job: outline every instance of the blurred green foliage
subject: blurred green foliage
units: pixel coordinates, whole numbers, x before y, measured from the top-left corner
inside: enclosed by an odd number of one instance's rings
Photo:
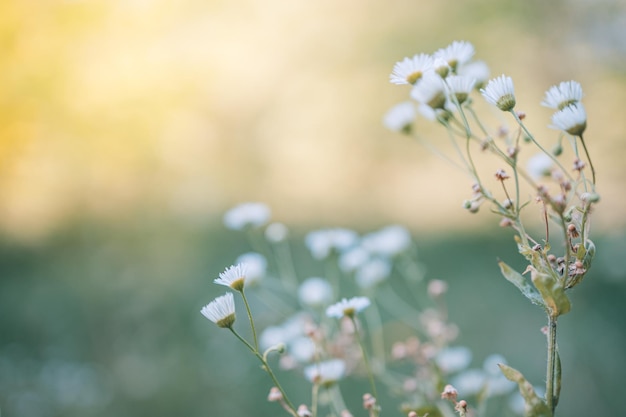
[[[0,407],[4,415],[27,416],[190,416],[281,415],[277,405],[265,401],[271,383],[252,356],[230,333],[203,319],[198,310],[224,290],[211,281],[240,254],[251,250],[244,236],[217,225],[195,230],[177,223],[152,223],[145,219],[114,229],[86,223],[59,234],[37,246],[20,246],[4,241],[0,248]],[[449,284],[450,319],[462,329],[458,343],[471,347],[477,367],[489,353],[502,353],[512,366],[522,370],[530,381],[540,386],[544,378],[545,340],[539,329],[545,324],[542,311],[530,305],[499,273],[496,256],[521,269],[522,263],[507,232],[499,229],[476,235],[453,235],[419,236],[415,238],[428,278],[445,279]],[[624,295],[626,287],[626,239],[621,235],[597,239],[598,257],[591,272],[572,295],[574,306],[571,313],[561,319],[559,342],[565,375],[559,413],[563,415],[609,415],[618,413],[621,406],[620,386],[626,369],[624,354],[626,344]],[[302,233],[295,232],[292,242],[300,278],[322,274],[321,267],[311,260],[302,242]],[[295,402],[308,402],[310,386],[299,374],[278,371]],[[360,394],[366,387],[366,381],[348,379],[341,384],[349,405],[356,414],[360,409]],[[394,409],[399,404],[384,393],[385,415],[401,415]],[[249,293],[254,311],[262,312],[267,310],[251,288]],[[405,331],[390,332],[391,337],[406,337]],[[261,313],[261,326],[270,324]],[[241,330],[247,331],[242,317]]]

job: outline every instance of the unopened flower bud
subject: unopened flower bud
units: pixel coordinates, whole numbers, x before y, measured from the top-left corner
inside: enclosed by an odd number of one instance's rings
[[[310,417],[312,416],[312,412],[310,411],[306,405],[303,404],[298,407],[297,412],[298,417]]]
[[[567,228],[568,234],[573,238],[575,238],[579,237],[579,234],[577,229],[575,225],[573,224],[569,224]]]
[[[536,244],[532,247],[533,251],[540,251],[542,248],[540,244]]]
[[[268,401],[271,402],[281,401],[283,400],[283,396],[279,389],[276,387],[272,387],[268,395]]]
[[[513,200],[509,199],[505,199],[502,203],[502,206],[507,210],[513,207]]]
[[[376,405],[376,398],[371,395],[372,394],[367,393],[363,395],[363,405],[364,409],[370,410],[374,408]]]
[[[460,417],[465,417],[467,414],[467,402],[464,400],[462,400],[458,402],[455,407],[455,410],[459,413]]]
[[[411,411],[409,412],[407,417],[418,417],[418,415],[415,411]]]
[[[432,280],[428,283],[427,292],[431,298],[438,298],[445,294],[448,288],[448,284],[444,281],[435,279],[436,280]]]
[[[557,157],[561,155],[563,151],[563,148],[559,142],[552,150],[552,154]]]
[[[580,159],[577,158],[574,162],[573,165],[573,169],[577,171],[582,171],[583,168],[584,170],[585,164],[586,166],[585,162]]]
[[[498,169],[495,174],[496,179],[500,181],[502,181],[509,178],[509,175],[502,169]]]
[[[458,394],[458,391],[451,385],[449,384],[444,387],[444,389],[441,394],[441,399],[446,399],[455,402],[457,398]]]
[[[522,111],[516,111],[516,113],[518,117],[520,120],[524,120],[526,117],[526,113]]]
[[[353,417],[353,415],[347,410],[343,410],[340,415],[342,417]]]
[[[596,193],[588,193],[586,192],[581,194],[580,199],[585,202],[594,203],[598,202],[600,199],[600,195]]]
[[[513,221],[511,219],[504,217],[503,217],[500,222],[499,225],[501,227],[509,227],[513,225]]]

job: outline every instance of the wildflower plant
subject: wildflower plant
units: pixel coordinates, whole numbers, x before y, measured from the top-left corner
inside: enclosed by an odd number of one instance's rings
[[[455,42],[441,52],[437,51],[433,57],[446,57],[451,71],[443,73],[435,70],[424,73],[409,91],[409,96],[415,100],[414,104],[425,117],[441,125],[456,152],[451,157],[438,148],[433,149],[465,172],[472,181],[472,196],[462,204],[471,213],[475,213],[487,202],[501,225],[513,229],[518,250],[529,263],[524,273],[519,273],[500,260],[499,265],[503,276],[516,286],[529,301],[543,309],[547,316],[546,334],[548,343],[545,397],[541,399],[520,372],[504,364],[499,365],[507,378],[518,383],[526,404],[526,416],[552,416],[558,403],[561,384],[561,367],[556,339],[558,318],[571,310],[571,304],[567,292],[580,283],[588,271],[596,249],[590,238],[591,215],[593,207],[600,199],[596,191],[596,173],[583,135],[587,125],[587,114],[582,103],[583,93],[581,85],[575,81],[566,81],[547,89],[541,104],[554,110],[549,127],[561,131],[550,148],[547,140],[536,138],[523,123],[526,113],[519,111],[513,79],[503,74],[484,83],[484,65],[472,63],[473,50],[468,43]],[[499,110],[510,114],[515,129],[489,129],[480,117],[470,90],[475,87],[485,101]],[[406,103],[391,109],[383,120],[390,129],[414,136],[423,141],[416,133],[417,117],[409,121]],[[541,236],[531,236],[524,213],[534,203],[540,204]],[[476,153],[489,153],[502,165],[490,178],[474,162]],[[434,90],[435,83],[445,96],[436,101],[421,92]],[[532,189],[532,197],[524,197],[524,182]],[[566,168],[565,155],[574,155],[570,167]],[[482,75],[463,68],[471,66],[482,69]],[[563,153],[563,141],[570,143],[571,152]],[[397,84],[393,73],[390,81]]]
[[[489,81],[487,64],[474,60],[475,50],[469,42],[456,42],[431,54],[421,53],[395,63],[389,81],[409,90],[407,100],[393,107],[382,120],[389,129],[414,137],[466,173],[472,182],[471,195],[462,205],[473,214],[487,204],[500,223],[514,232],[517,248],[529,264],[523,274],[499,261],[500,272],[531,302],[546,311],[548,351],[545,389],[532,386],[519,371],[509,366],[501,355],[489,355],[481,368],[470,368],[473,356],[468,348],[454,344],[460,329],[449,320],[445,299],[449,284],[439,279],[427,279],[409,231],[401,225],[391,225],[366,234],[340,227],[312,230],[300,242],[323,273],[307,276],[300,271],[292,255],[293,236],[285,224],[271,221],[271,209],[262,203],[246,203],[229,210],[224,217],[226,228],[247,233],[251,247],[213,281],[234,290],[206,305],[200,312],[219,327],[228,329],[262,364],[262,368],[270,377],[268,401],[277,403],[292,417],[322,416],[345,417],[364,415],[375,417],[399,412],[410,417],[485,416],[488,400],[508,398],[512,410],[519,410],[517,398],[511,392],[517,386],[525,404],[522,411],[528,417],[552,417],[560,396],[561,366],[556,340],[557,320],[572,308],[566,292],[580,284],[590,267],[596,249],[589,238],[591,210],[598,201],[595,172],[583,136],[586,126],[586,113],[581,101],[583,95],[581,86],[573,80],[549,88],[541,104],[555,110],[550,126],[560,132],[552,147],[532,135],[523,122],[512,79],[504,74]],[[422,139],[416,126],[421,118],[441,126],[454,148],[453,156]],[[516,129],[488,129],[475,108],[478,99],[510,115]],[[295,401],[276,378],[275,367],[298,374],[311,387],[310,396]],[[249,337],[235,329],[235,296],[241,296],[248,317]],[[358,378],[365,378],[370,390],[357,400],[343,395],[342,387]],[[525,214],[532,205],[538,205],[543,228],[538,237],[530,234]],[[485,174],[474,162],[478,151],[493,156],[501,165],[496,171]],[[267,309],[263,311],[264,325],[260,329],[247,297],[249,291]],[[402,340],[385,340],[383,329],[392,324],[406,329],[408,335]],[[574,162],[566,170],[563,158],[572,154]],[[395,406],[386,403],[391,395],[400,398]],[[533,193],[524,199],[524,182]],[[279,353],[277,363],[270,363],[271,353]],[[569,153],[562,150],[564,141],[572,145]]]

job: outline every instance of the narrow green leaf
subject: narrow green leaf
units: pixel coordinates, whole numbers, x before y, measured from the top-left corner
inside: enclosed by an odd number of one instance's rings
[[[545,308],[545,304],[541,296],[537,290],[533,287],[523,275],[514,270],[509,266],[503,262],[499,260],[498,264],[503,275],[507,280],[513,284],[520,290],[522,294],[534,304],[541,306]]]
[[[555,379],[554,398],[553,403],[555,408],[558,404],[559,398],[560,397],[561,385],[561,370],[562,372],[561,365],[560,356],[557,349],[556,354]]]
[[[565,291],[559,280],[548,274],[538,272],[534,267],[531,271],[532,276],[531,278],[533,283],[541,295],[545,304],[553,317],[565,314],[570,311],[571,305],[569,299],[565,293]]]
[[[552,417],[552,414],[545,402],[536,393],[533,387],[525,378],[521,372],[513,368],[503,364],[498,364],[505,377],[511,381],[516,382],[518,385],[520,393],[525,401],[525,417]]]

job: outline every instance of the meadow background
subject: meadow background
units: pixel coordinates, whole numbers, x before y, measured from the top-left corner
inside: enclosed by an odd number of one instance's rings
[[[491,352],[501,353],[538,386],[544,381],[544,339],[538,331],[545,319],[499,276],[496,257],[522,268],[509,231],[499,229],[487,210],[473,217],[460,207],[471,186],[469,180],[413,142],[382,127],[381,117],[390,106],[406,98],[406,89],[389,84],[388,75],[396,61],[419,52],[431,52],[458,39],[472,42],[494,76],[504,73],[514,78],[519,109],[528,113],[527,124],[539,139],[557,134],[547,128],[551,111],[538,106],[546,88],[572,78],[582,83],[589,120],[586,138],[595,162],[602,201],[593,215],[598,254],[591,272],[572,295],[574,310],[559,321],[564,383],[558,415],[617,415],[621,410],[626,344],[626,200],[624,196],[626,141],[626,5],[618,0],[444,1],[113,0],[8,0],[0,3],[0,411],[3,416],[201,416],[278,415],[276,405],[264,402],[270,383],[242,345],[199,315],[199,308],[224,291],[211,281],[249,247],[244,235],[227,231],[220,221],[225,210],[240,202],[263,201],[272,208],[274,219],[290,226],[300,277],[320,274],[301,242],[306,230],[343,225],[365,233],[387,224],[405,224],[412,232],[428,277],[449,281],[450,318],[462,328],[459,343],[472,348],[477,366]],[[299,403],[307,400],[308,385],[287,374]],[[421,119],[422,132],[441,135]],[[400,415],[387,406],[388,415]]]

